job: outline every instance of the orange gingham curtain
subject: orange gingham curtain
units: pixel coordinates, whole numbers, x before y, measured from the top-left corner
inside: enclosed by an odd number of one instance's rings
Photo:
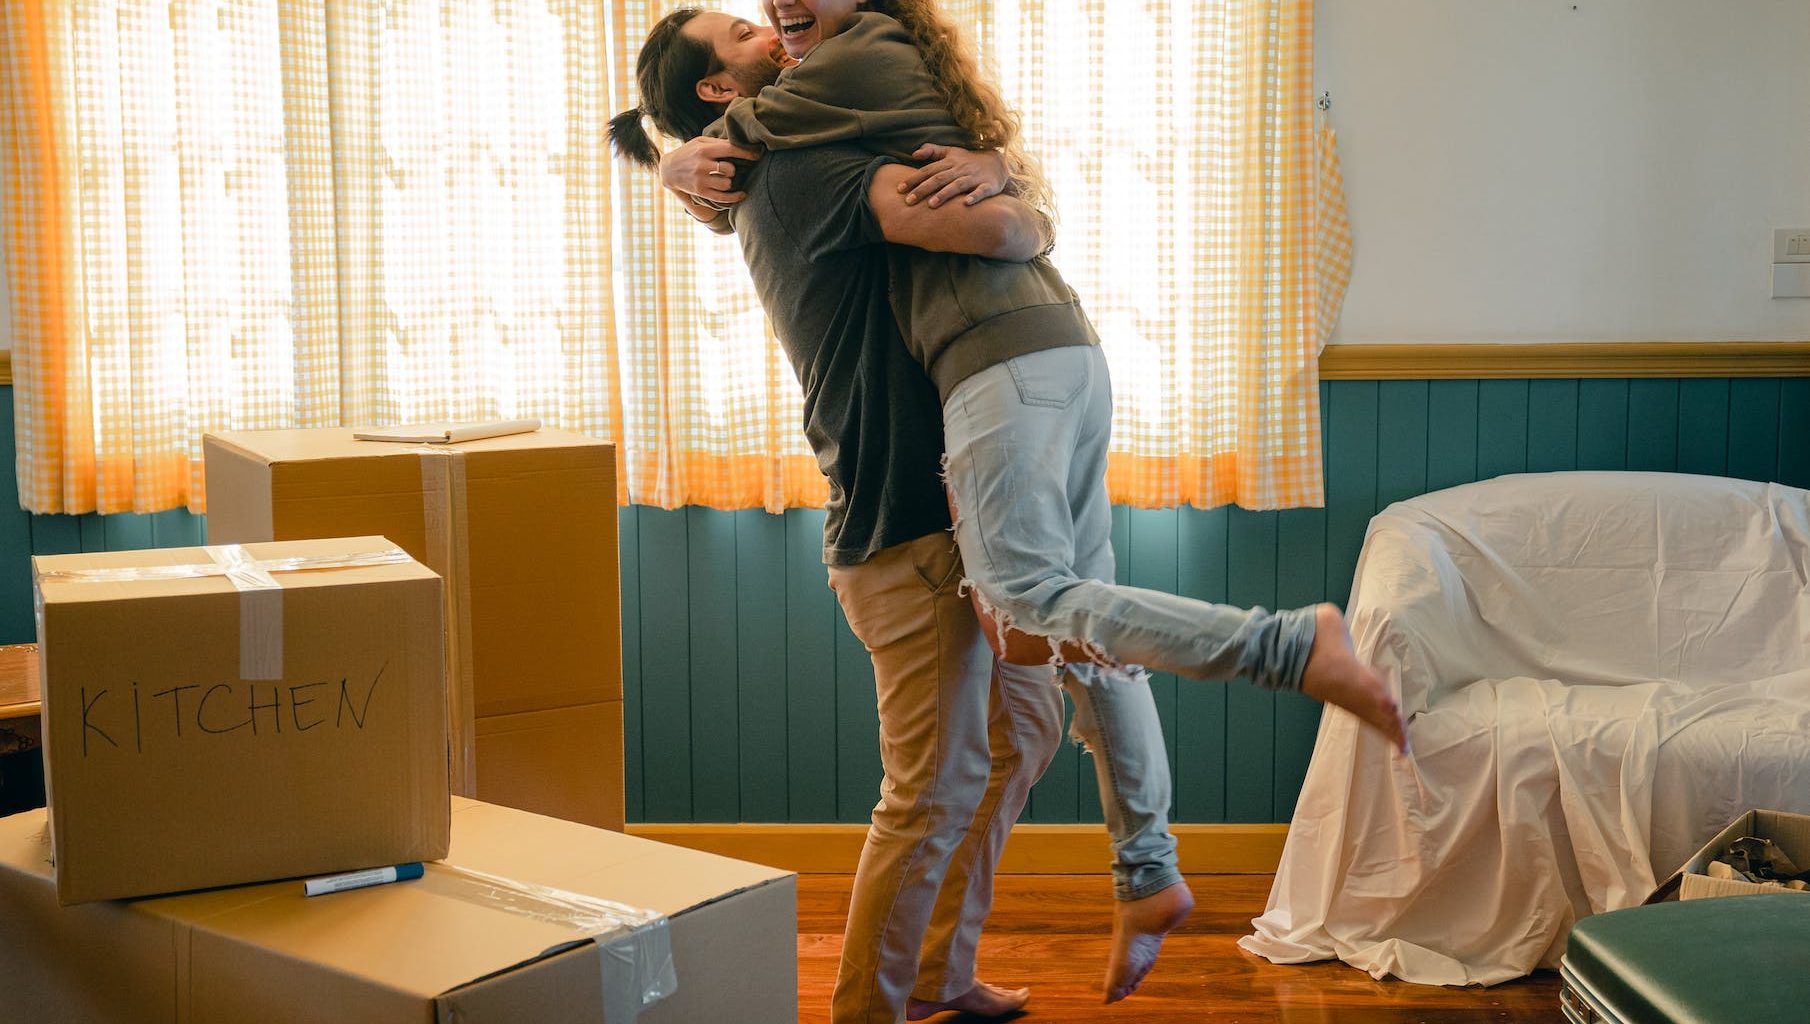
[[[649,26],[676,2],[195,1],[11,0],[3,7],[6,268],[13,293],[18,471],[22,504],[36,512],[205,510],[198,442],[206,430],[529,416],[618,442],[625,501],[771,509],[822,504],[827,490],[800,435],[799,388],[761,313],[734,242],[701,231],[647,177],[611,162],[601,136],[607,115],[634,102],[633,58]],[[1322,501],[1316,359],[1342,295],[1350,255],[1331,134],[1312,120],[1312,4],[1303,0],[1216,0],[1108,7],[1108,0],[952,0],[1025,115],[1029,145],[1044,156],[1064,214],[1057,259],[1102,329],[1119,396],[1110,484],[1115,500],[1141,505],[1311,506]],[[716,4],[758,19],[753,0]]]

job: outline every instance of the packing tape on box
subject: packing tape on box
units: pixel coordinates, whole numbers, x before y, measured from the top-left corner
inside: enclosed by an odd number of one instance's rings
[[[283,588],[269,572],[261,569],[240,544],[204,547],[208,555],[225,570],[225,576],[240,591],[240,677],[245,680],[277,680],[283,678]]]
[[[443,578],[445,585],[447,639],[450,651],[448,695],[452,790],[456,795],[475,797],[475,676],[472,653],[472,623],[470,601],[469,544],[466,465],[463,450],[435,445],[423,445],[406,449],[420,455],[427,566]]]
[[[40,573],[40,578],[87,582],[162,581],[220,576],[226,578],[240,592],[240,677],[245,680],[275,680],[283,678],[283,639],[282,588],[272,573],[350,568],[406,563],[412,559],[405,551],[394,547],[366,553],[260,559],[253,558],[240,544],[203,547],[211,562],[155,566],[53,570]]]
[[[603,986],[603,1024],[635,1024],[641,1010],[675,993],[678,987],[667,918],[654,911],[604,899],[504,878],[446,864],[431,864],[429,870],[451,875],[467,882],[458,896],[536,920],[566,926],[585,934],[598,946]]]

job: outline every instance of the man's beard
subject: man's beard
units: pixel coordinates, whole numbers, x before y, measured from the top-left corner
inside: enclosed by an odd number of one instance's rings
[[[728,67],[727,71],[745,96],[753,96],[765,87],[775,84],[782,69],[779,63],[768,54],[741,64]]]

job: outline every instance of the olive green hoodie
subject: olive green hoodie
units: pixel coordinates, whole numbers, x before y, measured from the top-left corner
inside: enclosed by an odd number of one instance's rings
[[[882,157],[912,164],[912,153],[927,143],[971,148],[975,142],[953,121],[910,34],[894,19],[871,11],[852,14],[841,32],[827,40],[755,97],[737,99],[704,134],[751,148],[789,149],[854,140]],[[1021,263],[893,246],[890,255],[891,302],[907,346],[932,379],[944,401],[957,383],[982,369],[1020,354],[1099,341],[1075,294],[1045,256]]]

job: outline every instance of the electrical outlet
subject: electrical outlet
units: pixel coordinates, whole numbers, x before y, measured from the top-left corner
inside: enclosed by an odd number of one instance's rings
[[[1810,263],[1810,228],[1781,228],[1774,231],[1774,247],[1773,264]]]

